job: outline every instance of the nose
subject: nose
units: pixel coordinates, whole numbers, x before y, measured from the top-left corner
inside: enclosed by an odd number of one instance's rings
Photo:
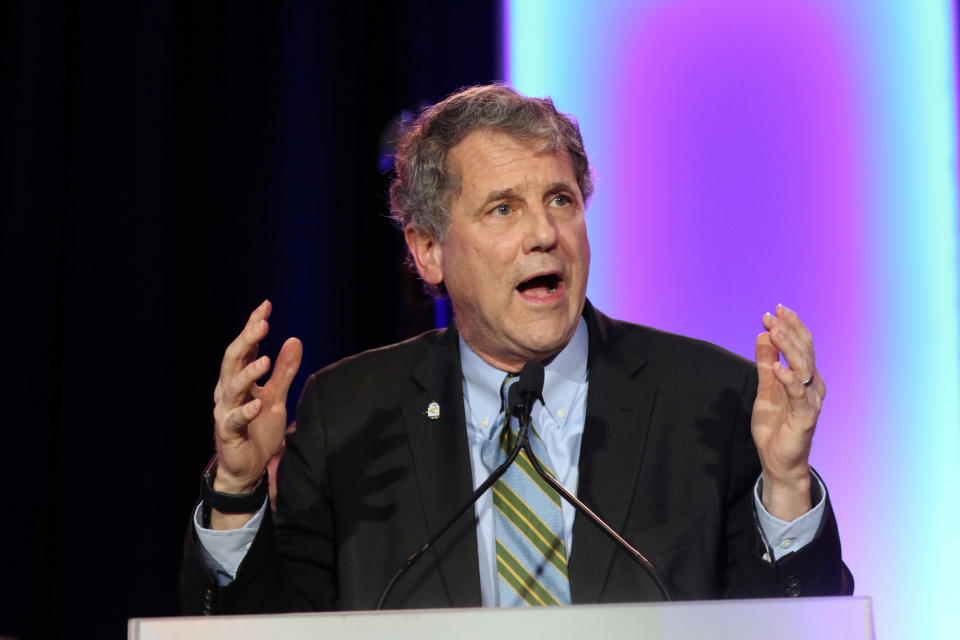
[[[546,206],[540,205],[529,208],[527,218],[527,230],[524,247],[527,253],[540,251],[545,252],[552,250],[556,245],[558,237],[557,222],[552,214]]]

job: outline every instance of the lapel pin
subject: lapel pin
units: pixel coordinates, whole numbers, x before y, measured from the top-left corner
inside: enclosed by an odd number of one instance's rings
[[[434,401],[429,404],[425,413],[428,418],[432,420],[438,420],[440,416],[440,407],[438,403]]]

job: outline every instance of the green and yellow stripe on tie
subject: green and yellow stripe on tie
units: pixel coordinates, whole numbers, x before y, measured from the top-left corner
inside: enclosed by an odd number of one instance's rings
[[[495,484],[493,494],[494,506],[520,531],[561,574],[567,577],[568,573],[565,545],[556,533],[543,523],[541,519],[516,493],[512,488],[504,484]]]
[[[496,552],[498,573],[516,592],[529,606],[553,606],[561,604],[506,548],[498,539],[496,543]]]
[[[559,495],[536,471],[533,467],[527,455],[527,451],[521,451],[514,462],[545,495],[560,508],[561,500]],[[555,478],[555,473],[538,457],[538,461],[547,473]],[[502,451],[507,454],[512,450],[512,444],[507,448],[502,448]]]

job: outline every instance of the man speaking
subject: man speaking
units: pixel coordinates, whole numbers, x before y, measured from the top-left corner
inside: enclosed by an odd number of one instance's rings
[[[372,608],[398,567],[447,523],[511,450],[517,429],[508,415],[508,391],[525,362],[544,365],[543,389],[531,410],[531,460],[524,453],[394,586],[386,607],[498,606],[641,601],[665,597],[655,578],[534,473],[535,461],[650,560],[672,596],[683,599],[852,593],[852,578],[842,562],[837,528],[825,489],[807,461],[826,388],[816,369],[812,338],[796,314],[781,305],[763,317],[754,364],[706,343],[611,319],[585,301],[590,259],[584,212],[594,186],[578,126],[546,100],[525,97],[502,85],[466,89],[427,109],[399,144],[390,201],[414,266],[429,290],[450,295],[455,326],[343,360],[311,376],[302,392],[294,431],[285,437],[287,392],[300,363],[302,346],[296,338],[286,340],[264,385],[271,361],[256,350],[268,331],[269,301],[258,307],[225,353],[214,398],[216,457],[204,476],[203,498],[187,537],[182,577],[183,606],[186,612],[233,613]],[[283,447],[274,514],[267,498],[267,464]]]

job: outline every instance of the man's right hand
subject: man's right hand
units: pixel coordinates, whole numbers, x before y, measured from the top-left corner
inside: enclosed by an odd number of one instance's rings
[[[254,490],[271,458],[282,451],[287,420],[286,400],[290,385],[299,368],[302,355],[302,343],[296,338],[290,338],[283,344],[270,377],[261,387],[255,383],[269,371],[270,361],[267,356],[257,357],[259,343],[269,332],[267,320],[273,307],[267,299],[254,310],[242,332],[226,349],[222,363],[219,380],[214,392],[215,443],[218,456],[217,470],[213,485],[216,491],[235,494],[249,493]],[[243,526],[253,514],[225,514],[213,509],[209,525],[214,529],[231,529]]]

